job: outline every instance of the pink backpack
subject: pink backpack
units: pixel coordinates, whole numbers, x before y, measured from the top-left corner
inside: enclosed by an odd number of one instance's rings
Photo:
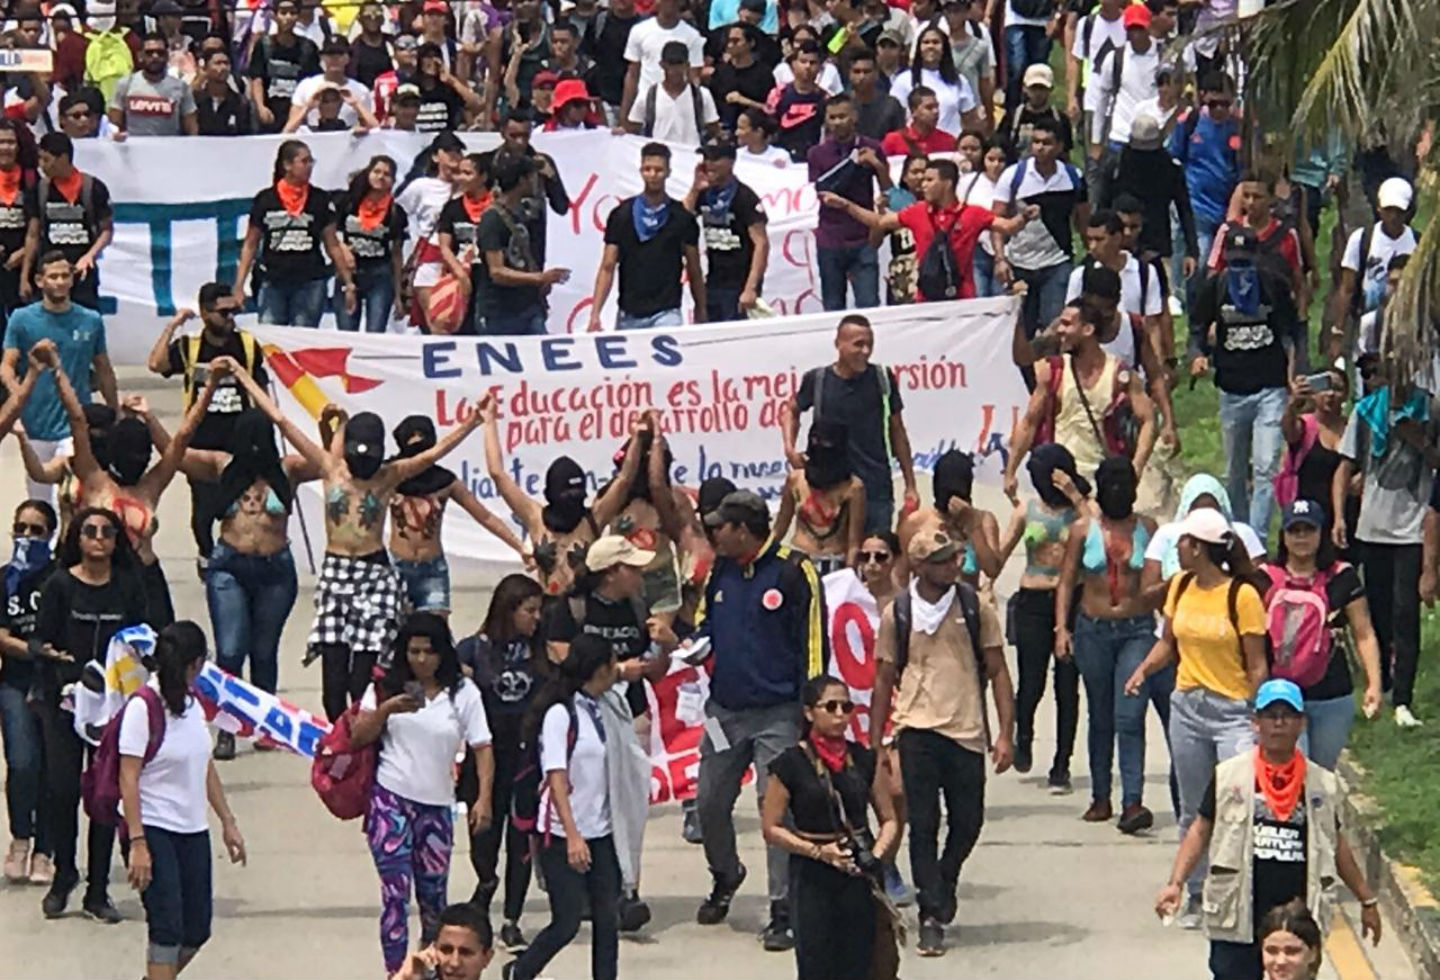
[[[1290,680],[1302,688],[1317,684],[1327,673],[1331,654],[1330,611],[1327,587],[1335,569],[1320,570],[1308,581],[1291,578],[1282,566],[1270,564],[1264,567],[1271,583],[1265,598],[1268,644],[1272,657],[1270,671],[1271,677]]]
[[[343,821],[362,817],[367,811],[378,760],[378,742],[359,748],[353,746],[351,728],[361,708],[358,703],[349,707],[317,745],[312,765],[311,783],[318,796],[333,815]]]
[[[119,776],[120,768],[120,731],[128,701],[106,725],[98,747],[90,763],[81,776],[81,793],[85,812],[92,822],[106,826],[116,826],[120,820],[121,793]],[[147,764],[153,759],[165,737],[166,722],[164,705],[158,693],[148,685],[142,685],[130,698],[138,698],[146,704],[150,731],[142,764]]]
[[[1293,503],[1299,497],[1299,475],[1301,466],[1318,439],[1318,423],[1314,416],[1308,414],[1301,417],[1302,438],[1298,447],[1287,445],[1283,455],[1280,468],[1274,477],[1272,484],[1277,505],[1282,509]]]

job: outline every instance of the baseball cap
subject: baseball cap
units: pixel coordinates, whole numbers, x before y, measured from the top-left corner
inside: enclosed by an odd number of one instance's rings
[[[887,28],[880,33],[876,42],[877,45],[889,43],[900,47],[904,47],[905,41],[903,36],[898,30],[891,28]]]
[[[740,523],[755,519],[769,519],[769,509],[763,500],[755,493],[745,490],[735,490],[725,495],[717,507],[705,515],[704,522],[707,526],[716,527],[729,523]]]
[[[1135,150],[1158,150],[1163,143],[1160,122],[1153,116],[1146,113],[1136,116],[1132,123],[1129,145]]]
[[[689,50],[684,42],[676,41],[669,41],[662,47],[660,60],[662,64],[689,64]]]
[[[422,9],[422,13],[429,13],[433,12],[444,13],[449,13],[449,6],[446,0],[425,0]]]
[[[1284,509],[1282,520],[1282,529],[1287,530],[1296,525],[1307,525],[1317,528],[1323,527],[1325,520],[1325,516],[1321,507],[1317,502],[1306,499],[1297,499]]]
[[[621,564],[643,569],[655,558],[655,552],[640,549],[624,536],[611,534],[600,537],[590,545],[586,552],[585,563],[587,569],[593,572],[600,572]]]
[[[419,102],[421,99],[421,93],[419,87],[413,83],[405,83],[397,87],[391,100],[392,104],[404,101],[412,101]]]
[[[1127,30],[1137,27],[1147,29],[1151,26],[1152,19],[1151,12],[1144,3],[1128,5],[1123,15],[1123,27]],[[425,7],[429,7],[428,1]]]
[[[1179,524],[1177,531],[1177,539],[1188,536],[1200,541],[1213,544],[1226,544],[1232,532],[1228,521],[1219,511],[1211,508],[1197,508],[1189,513]]]
[[[908,544],[907,555],[911,562],[930,563],[939,563],[953,558],[959,550],[959,544],[944,531],[938,531],[917,533]]]
[[[591,96],[583,80],[571,78],[559,81],[555,86],[553,105],[557,111],[573,101],[591,102]]]
[[[1053,89],[1054,85],[1053,70],[1046,64],[1037,63],[1029,66],[1025,71],[1023,77],[1023,86],[1027,88],[1034,86],[1042,86],[1048,89]]]
[[[532,89],[537,88],[549,88],[554,89],[559,81],[558,76],[555,72],[547,70],[542,70],[533,77],[531,84]]]
[[[179,4],[174,0],[157,0],[152,5],[149,11],[150,15],[155,17],[168,16],[182,16],[183,12]]]
[[[726,496],[736,491],[736,485],[726,477],[711,477],[702,482],[699,488],[697,506],[702,517],[717,509],[721,504]]]
[[[396,37],[392,42],[395,49],[400,50],[412,51],[416,49],[419,43],[417,38],[413,35],[407,34],[403,34]]]
[[[342,54],[347,56],[351,53],[349,43],[341,35],[332,35],[326,38],[321,48],[321,55],[331,55]]]
[[[1304,714],[1304,701],[1302,691],[1293,681],[1282,679],[1271,679],[1263,683],[1256,692],[1254,708],[1257,713],[1276,703],[1286,704],[1298,713]]]
[[[1379,187],[1377,195],[1377,203],[1380,208],[1392,207],[1402,210],[1408,210],[1413,200],[1413,190],[1411,184],[1402,177],[1391,177],[1384,181]]]

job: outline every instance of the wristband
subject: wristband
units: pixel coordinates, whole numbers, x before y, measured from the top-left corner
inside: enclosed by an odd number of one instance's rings
[[[1372,897],[1366,900],[1362,900],[1360,904],[1362,908],[1374,908],[1378,907],[1379,901],[1378,897]]]

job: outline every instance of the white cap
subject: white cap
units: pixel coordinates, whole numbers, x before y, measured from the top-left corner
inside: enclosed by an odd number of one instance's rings
[[[1405,179],[1401,177],[1391,177],[1384,181],[1378,189],[1377,198],[1379,208],[1396,208],[1403,211],[1410,208],[1413,198],[1413,190],[1411,184]]]
[[[1179,524],[1177,538],[1188,537],[1211,544],[1227,544],[1233,531],[1221,511],[1206,507],[1192,510]]]
[[[585,562],[588,569],[593,572],[600,572],[619,564],[640,568],[648,566],[655,558],[655,552],[640,549],[625,537],[618,535],[605,535],[593,542],[587,550]]]

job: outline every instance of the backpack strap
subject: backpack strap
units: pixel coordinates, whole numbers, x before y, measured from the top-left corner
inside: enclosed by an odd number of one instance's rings
[[[1103,125],[1100,136],[1100,141],[1103,149],[1108,144],[1121,86],[1125,50],[1129,42],[1128,41],[1112,49],[1112,83],[1108,103],[1105,109]]]
[[[874,364],[877,374],[877,381],[881,398],[881,426],[887,463],[893,454],[891,442],[890,427],[892,387],[889,369],[881,364]]]
[[[900,591],[892,602],[891,608],[895,627],[895,685],[898,689],[901,677],[908,663],[910,640],[910,634],[912,627],[912,601],[908,588]]]
[[[987,748],[991,745],[991,734],[988,715],[985,706],[985,692],[988,681],[988,671],[980,634],[981,623],[980,602],[978,591],[968,583],[958,580],[955,584],[956,600],[961,607],[975,662],[977,682],[980,695],[979,704]]]
[[[703,113],[703,97],[699,86],[692,83],[687,83],[692,102],[692,106],[698,139],[703,141],[705,136],[705,121]]]
[[[648,138],[652,136],[656,118],[659,83],[658,82],[646,93],[644,106],[643,135]]]
[[[1015,172],[1012,178],[1009,190],[1010,191],[1011,205],[1018,210],[1018,199],[1016,195],[1023,181],[1025,170],[1029,157],[1024,157],[1015,166]]]
[[[166,728],[165,706],[158,692],[145,683],[135,693],[145,704],[147,709],[149,734],[142,766],[153,760],[165,738]]]
[[[81,173],[81,184],[80,201],[82,208],[87,216],[92,213],[94,178],[89,173]]]
[[[244,330],[237,331],[241,342],[244,365],[248,373],[253,374],[256,359],[257,345],[252,334]]]
[[[1359,268],[1356,274],[1356,287],[1352,292],[1350,305],[1352,314],[1358,318],[1364,311],[1364,282],[1369,252],[1372,244],[1374,225],[1374,221],[1368,221],[1361,231],[1361,235],[1358,260]]]
[[[1244,662],[1243,636],[1240,631],[1238,616],[1238,596],[1242,587],[1250,583],[1238,577],[1232,577],[1228,588],[1227,599],[1227,614],[1231,625],[1237,635],[1237,643],[1243,668]]]
[[[202,341],[202,333],[195,333],[184,338],[184,356],[182,365],[184,373],[182,380],[183,406],[188,410],[193,403],[195,396],[194,369],[197,362]]]
[[[585,596],[570,594],[566,599],[569,612],[577,630],[582,630],[586,620],[587,610]]]

